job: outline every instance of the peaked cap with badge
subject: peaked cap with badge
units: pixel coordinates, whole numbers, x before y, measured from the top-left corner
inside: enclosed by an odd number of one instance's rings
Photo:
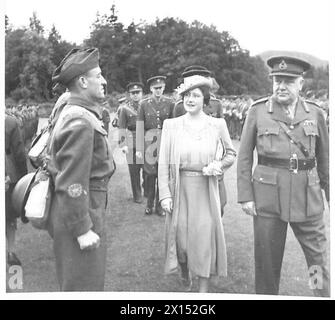
[[[141,82],[131,82],[127,84],[127,88],[126,86],[128,92],[131,93],[129,92],[134,92],[143,90],[144,86]]]
[[[268,66],[271,68],[270,76],[280,75],[283,76],[297,77],[303,75],[304,73],[305,72],[309,70],[311,66],[308,62],[304,61],[304,60],[293,57],[283,56],[276,56],[269,58],[267,61]]]
[[[166,78],[168,77],[160,75],[159,76],[155,76],[148,79],[147,78],[147,83],[151,88],[151,86],[155,86],[165,84]]]

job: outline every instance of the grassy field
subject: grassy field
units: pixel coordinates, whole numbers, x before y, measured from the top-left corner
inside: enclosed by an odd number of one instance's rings
[[[109,189],[110,201],[106,224],[108,244],[107,265],[105,291],[158,292],[182,292],[183,288],[178,281],[178,275],[164,275],[163,270],[164,240],[164,218],[155,215],[149,216],[144,215],[145,204],[135,204],[132,200],[129,174],[125,159],[118,149],[115,149],[115,157],[117,164],[117,170],[110,182]],[[252,218],[244,214],[236,202],[236,164],[224,175],[228,194],[228,202],[223,220],[227,245],[228,261],[228,278],[212,279],[210,292],[218,293],[254,293],[254,274]],[[30,224],[23,225],[19,221],[17,236],[17,253],[23,264],[23,288],[19,292],[37,292],[58,291],[52,246],[52,241],[47,232],[34,229]],[[280,291],[281,295],[313,296],[308,286],[307,268],[302,251],[289,228],[283,264]],[[327,236],[329,239],[329,213],[327,208],[325,215],[327,230]],[[111,143],[115,145],[112,129],[110,137]],[[192,291],[196,292],[198,288],[196,281]],[[239,148],[239,141],[234,141],[235,147]],[[225,299],[223,294],[220,298]]]

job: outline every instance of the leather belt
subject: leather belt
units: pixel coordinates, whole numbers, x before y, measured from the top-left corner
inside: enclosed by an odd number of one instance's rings
[[[264,156],[259,155],[258,158],[258,164],[261,165],[278,168],[288,169],[290,171],[296,172],[299,170],[310,170],[315,167],[316,163],[315,162],[315,158],[309,159],[305,159],[303,160],[296,157],[292,157],[288,159],[275,158]]]

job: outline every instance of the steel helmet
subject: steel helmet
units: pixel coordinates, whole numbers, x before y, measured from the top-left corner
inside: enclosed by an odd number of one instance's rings
[[[12,203],[13,207],[17,214],[18,215],[20,215],[23,222],[28,222],[27,218],[25,216],[25,212],[24,208],[29,194],[30,187],[32,184],[34,180],[35,176],[35,172],[31,172],[23,176],[16,184],[12,193]]]

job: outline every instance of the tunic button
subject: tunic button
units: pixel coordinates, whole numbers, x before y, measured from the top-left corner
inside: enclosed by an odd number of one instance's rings
[[[263,178],[260,178],[260,181],[263,181]]]
[[[290,125],[290,129],[292,129],[293,131],[294,127],[293,125],[292,125]]]
[[[294,143],[294,141],[292,140],[289,141],[292,143]]]

